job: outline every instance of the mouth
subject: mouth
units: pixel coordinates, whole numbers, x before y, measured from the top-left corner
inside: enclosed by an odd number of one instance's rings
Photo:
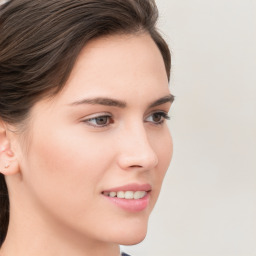
[[[131,199],[137,200],[142,198],[146,196],[149,191],[120,191],[114,192],[116,191],[112,191],[110,192],[103,192],[103,195],[113,198],[115,197],[117,198],[124,199],[128,199],[133,200]]]
[[[149,184],[140,185],[136,184],[130,184],[121,187],[115,188],[108,190],[102,192],[102,195],[117,206],[123,209],[124,210],[132,212],[136,212],[143,211],[148,206],[150,197],[151,187]]]

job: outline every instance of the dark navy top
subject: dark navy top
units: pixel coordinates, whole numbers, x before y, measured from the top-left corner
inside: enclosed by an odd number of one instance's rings
[[[131,256],[125,253],[122,253],[121,256]]]

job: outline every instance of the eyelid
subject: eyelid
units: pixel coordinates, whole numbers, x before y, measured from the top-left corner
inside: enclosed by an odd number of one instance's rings
[[[157,114],[162,115],[160,116],[164,119],[158,122],[147,121],[145,122],[149,122],[155,125],[160,125],[164,123],[166,119],[167,120],[170,120],[170,117],[166,111],[160,110],[157,110],[153,111],[149,114],[146,116],[145,120],[151,116],[155,114]]]
[[[95,118],[105,116],[109,116],[110,117],[113,115],[108,112],[98,112],[94,114],[92,114],[82,118],[82,120],[87,120]]]
[[[151,115],[156,114],[162,114],[162,115],[167,117],[170,118],[167,111],[163,110],[154,110],[152,111],[148,114],[147,114],[146,118]]]
[[[95,125],[89,122],[91,121],[91,120],[103,117],[112,118],[113,116],[113,115],[107,112],[100,112],[102,113],[98,113],[87,116],[81,120],[81,121],[89,126],[91,126],[95,128],[103,128],[108,126],[112,123],[110,123],[103,125]]]

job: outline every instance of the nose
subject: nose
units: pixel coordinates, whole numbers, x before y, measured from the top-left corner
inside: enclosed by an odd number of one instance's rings
[[[127,128],[125,132],[119,140],[120,152],[118,158],[118,164],[121,169],[128,170],[132,169],[145,170],[150,170],[157,166],[158,162],[158,157],[153,146],[151,145],[146,131],[144,127],[139,127],[137,126],[133,128]]]

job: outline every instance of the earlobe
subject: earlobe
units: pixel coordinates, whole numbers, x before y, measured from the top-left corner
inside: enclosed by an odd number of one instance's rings
[[[6,126],[3,121],[0,120],[0,173],[2,173],[4,175],[12,175],[20,171],[19,170],[19,169],[17,161],[15,155],[11,149],[10,144],[10,142],[7,136],[6,130]]]
[[[15,161],[3,163],[3,165],[1,162],[0,167],[0,173],[6,176],[13,175],[19,172],[19,168],[17,164],[17,163],[16,159]]]
[[[2,150],[0,153],[0,173],[1,173],[6,176],[15,174],[19,172],[19,168],[18,163],[13,152],[9,149],[5,149],[7,150]]]

